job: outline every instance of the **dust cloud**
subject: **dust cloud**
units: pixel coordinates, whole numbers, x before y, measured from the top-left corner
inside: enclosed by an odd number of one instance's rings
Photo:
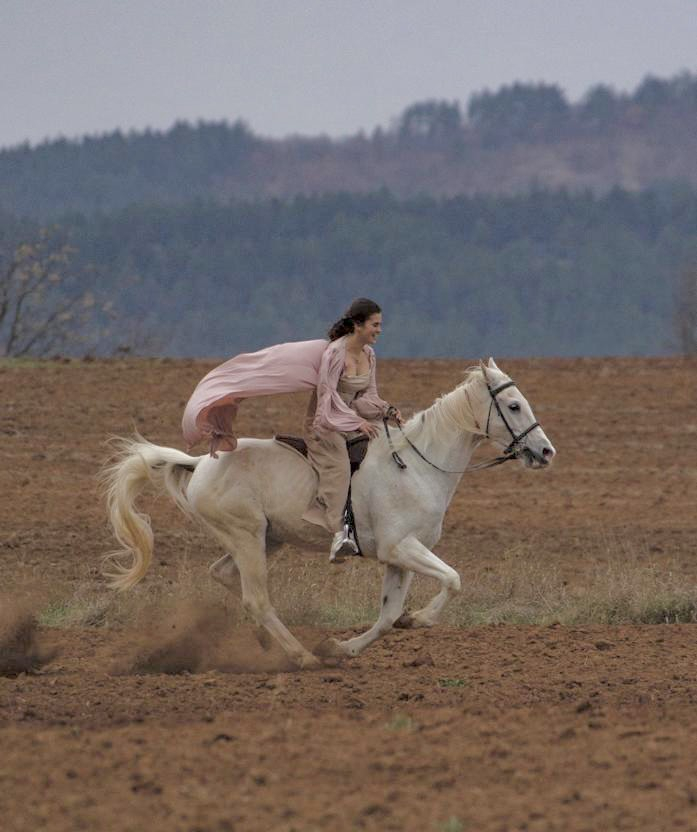
[[[213,606],[200,602],[181,602],[160,620],[154,615],[132,637],[132,647],[114,660],[111,671],[115,675],[203,673],[214,670],[227,673],[278,672],[294,669],[277,645],[269,647],[268,643],[256,629],[237,626],[223,605]]]
[[[12,676],[37,670],[57,656],[57,651],[41,645],[37,618],[28,602],[14,600],[0,595],[0,676]]]

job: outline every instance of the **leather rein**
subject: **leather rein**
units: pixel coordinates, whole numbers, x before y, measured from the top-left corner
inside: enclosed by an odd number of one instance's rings
[[[497,399],[498,394],[504,390],[515,385],[514,381],[510,380],[493,389],[487,380],[487,387],[491,400],[488,413],[485,433],[483,438],[489,438],[489,428],[492,410],[495,407],[498,414],[509,433],[511,437],[511,441],[500,456],[468,467],[460,472],[441,468],[431,461],[413,444],[399,423],[398,427],[407,443],[420,458],[432,467],[445,474],[462,474],[472,471],[490,468],[518,458],[524,449],[520,445],[521,441],[533,430],[539,426],[539,422],[535,421],[520,434],[516,434],[507,421]],[[407,465],[394,447],[388,425],[388,420],[393,410],[391,406],[383,418],[383,422],[392,458],[401,470],[406,469]]]

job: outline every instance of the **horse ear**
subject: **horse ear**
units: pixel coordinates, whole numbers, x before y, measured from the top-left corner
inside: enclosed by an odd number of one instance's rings
[[[487,366],[482,359],[481,361],[480,359],[479,365],[483,375],[484,379],[484,380],[488,382],[487,370]]]
[[[488,368],[492,369],[493,370],[499,370],[493,358],[494,357],[489,357],[488,364]]]

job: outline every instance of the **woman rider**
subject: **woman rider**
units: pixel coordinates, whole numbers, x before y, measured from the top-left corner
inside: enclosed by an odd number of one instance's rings
[[[329,331],[329,341],[319,340],[280,344],[252,353],[238,355],[210,371],[197,386],[185,408],[182,425],[188,449],[203,439],[208,439],[211,456],[216,457],[219,451],[234,451],[238,442],[231,428],[240,400],[255,396],[314,389],[304,427],[310,461],[319,477],[317,497],[303,516],[305,520],[323,527],[334,535],[330,555],[331,562],[341,562],[345,554],[358,551],[355,542],[344,531],[343,517],[350,481],[350,466],[345,440],[362,434],[371,438],[376,435],[378,420],[387,415],[401,424],[401,414],[378,396],[375,378],[375,357],[372,347],[380,334],[382,319],[380,307],[367,298],[357,298]]]
[[[330,342],[322,354],[317,385],[309,404],[305,427],[305,435],[310,461],[319,478],[317,498],[304,515],[303,519],[322,526],[334,534],[330,555],[330,562],[339,563],[345,554],[355,554],[358,550],[349,528],[343,521],[351,475],[346,440],[362,435],[372,438],[377,435],[379,420],[388,415],[401,423],[401,414],[378,396],[376,387],[375,356],[372,346],[380,335],[382,322],[381,308],[373,301],[365,298],[357,298],[342,317],[331,327],[328,334]]]

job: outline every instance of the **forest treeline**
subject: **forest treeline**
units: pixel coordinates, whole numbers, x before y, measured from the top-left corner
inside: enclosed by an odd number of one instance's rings
[[[24,145],[0,151],[0,210],[45,220],[70,212],[109,213],[135,203],[179,204],[197,197],[216,200],[281,198],[341,191],[369,193],[384,187],[400,198],[483,193],[517,194],[536,188],[607,191],[614,187],[637,190],[680,181],[697,186],[697,76],[685,73],[671,79],[647,78],[631,93],[623,94],[603,85],[592,88],[578,103],[570,103],[560,88],[549,84],[516,84],[472,96],[464,110],[458,102],[432,100],[412,104],[387,127],[341,139],[296,137],[276,141],[256,135],[242,121],[192,124],[180,121],[167,131],[115,132],[100,136],[47,141],[37,146]]]
[[[181,205],[138,205],[104,216],[75,215],[62,221],[99,304],[106,302],[116,326],[97,348],[103,350],[132,346],[134,333],[139,333],[147,350],[172,355],[225,356],[280,341],[319,337],[355,295],[374,297],[384,307],[385,321],[381,355],[458,357],[544,355],[659,354],[674,350],[674,298],[677,276],[685,264],[697,262],[697,192],[675,187],[635,193],[616,188],[604,195],[539,190],[523,195],[398,199],[385,191],[368,194],[340,194],[224,204],[196,199]]]

